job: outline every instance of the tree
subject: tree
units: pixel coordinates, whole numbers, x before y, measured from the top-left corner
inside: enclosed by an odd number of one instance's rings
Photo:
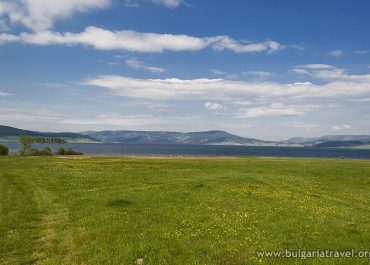
[[[5,156],[9,154],[9,150],[7,146],[5,145],[0,144],[0,156]]]
[[[20,150],[21,155],[24,155],[27,150],[31,150],[33,139],[32,137],[28,136],[19,136],[19,140],[21,145],[22,145],[22,147],[21,152]]]

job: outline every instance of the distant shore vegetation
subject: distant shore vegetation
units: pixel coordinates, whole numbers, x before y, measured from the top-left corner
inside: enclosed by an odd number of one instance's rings
[[[9,155],[9,149],[6,145],[0,144],[0,156],[4,156]]]
[[[65,155],[84,155],[81,151],[76,151],[71,148],[66,149],[62,147],[57,150],[54,154],[51,148],[46,146],[41,149],[33,148],[32,143],[57,143],[62,144],[66,142],[59,141],[63,139],[52,137],[33,137],[25,135],[23,136],[19,136],[18,139],[21,146],[20,150],[15,155],[28,156],[42,156]],[[9,155],[9,149],[5,144],[0,144],[0,156]]]

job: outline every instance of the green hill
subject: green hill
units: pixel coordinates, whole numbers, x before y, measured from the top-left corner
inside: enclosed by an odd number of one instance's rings
[[[98,142],[100,141],[90,136],[79,134],[80,133],[62,132],[58,133],[48,132],[40,132],[20,129],[8,126],[0,125],[0,140],[10,142],[17,141],[18,136],[25,135],[34,137],[57,138],[63,139],[64,140],[68,142]]]

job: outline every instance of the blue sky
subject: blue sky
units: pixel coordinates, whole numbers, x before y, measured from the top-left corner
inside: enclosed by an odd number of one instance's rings
[[[370,36],[369,1],[326,0],[300,1],[236,0],[232,1],[180,0],[66,0],[62,1],[44,0],[2,0],[0,6],[0,124],[45,131],[76,131],[109,129],[185,131],[224,130],[244,136],[265,139],[284,139],[295,136],[309,137],[330,134],[369,134],[370,130]]]

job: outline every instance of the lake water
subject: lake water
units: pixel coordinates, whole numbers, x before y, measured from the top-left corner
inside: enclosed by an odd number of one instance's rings
[[[227,156],[234,156],[238,157],[247,156],[256,156],[261,157],[265,156],[272,157],[306,157],[329,158],[340,158],[342,157],[354,159],[370,159],[370,150],[362,149],[311,148],[303,147],[266,147],[244,146],[218,146],[196,145],[173,145],[155,144],[151,145],[143,144],[107,144],[100,143],[96,144],[34,144],[33,146],[40,149],[44,146],[49,146],[54,152],[60,147],[66,148],[70,147],[77,151],[81,151],[89,155],[123,155],[146,156]],[[18,143],[7,143],[11,152],[17,152],[20,148]]]

